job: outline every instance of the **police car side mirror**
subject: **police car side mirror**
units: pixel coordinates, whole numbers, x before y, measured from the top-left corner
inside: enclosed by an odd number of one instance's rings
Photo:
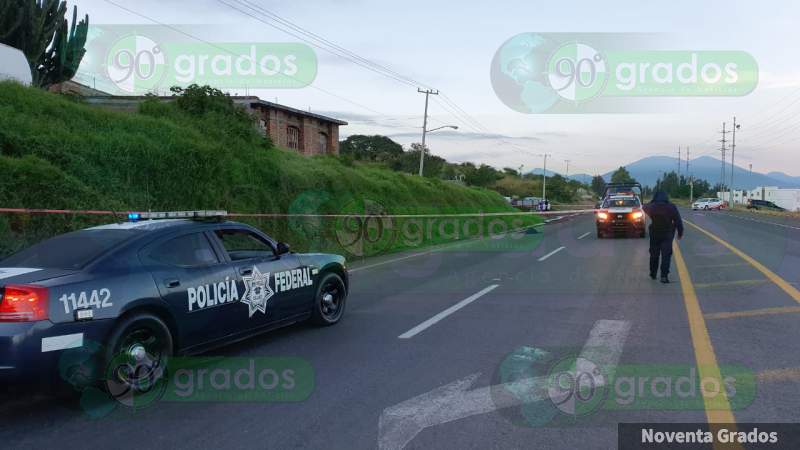
[[[282,255],[290,253],[290,249],[289,245],[283,242],[279,242],[277,245],[277,253],[278,255]]]

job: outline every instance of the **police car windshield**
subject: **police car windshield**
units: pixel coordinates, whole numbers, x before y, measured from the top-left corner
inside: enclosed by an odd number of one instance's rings
[[[58,236],[39,243],[10,256],[0,262],[0,267],[27,267],[49,269],[81,269],[106,251],[139,233],[132,230],[82,230]]]
[[[608,199],[605,206],[606,208],[629,207],[635,207],[640,205],[638,198],[628,198]]]

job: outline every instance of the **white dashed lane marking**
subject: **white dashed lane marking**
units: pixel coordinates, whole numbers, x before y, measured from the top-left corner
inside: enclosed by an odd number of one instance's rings
[[[486,294],[497,288],[500,285],[493,284],[441,312],[404,333],[397,337],[401,339],[409,339],[413,337],[447,317],[470,304]]]
[[[551,252],[546,255],[545,255],[538,259],[539,262],[542,262],[548,259],[559,252],[565,249],[566,248],[562,246]]]

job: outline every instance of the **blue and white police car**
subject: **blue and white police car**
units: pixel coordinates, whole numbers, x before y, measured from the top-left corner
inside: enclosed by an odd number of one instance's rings
[[[135,381],[162,373],[169,356],[195,354],[280,327],[307,320],[324,326],[339,323],[345,310],[349,280],[344,257],[331,254],[301,254],[291,252],[288,245],[275,240],[250,225],[225,220],[226,213],[214,210],[164,213],[131,213],[128,222],[105,225],[60,235],[29,247],[0,261],[0,379],[51,382],[63,370],[58,361],[62,352],[99,342],[94,355],[107,376],[115,377],[114,383],[135,385]],[[120,367],[107,367],[120,355],[127,355]]]

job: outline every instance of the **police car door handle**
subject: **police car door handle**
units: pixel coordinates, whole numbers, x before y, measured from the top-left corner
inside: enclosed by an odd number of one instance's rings
[[[168,279],[170,280],[165,280],[164,282],[167,288],[176,288],[180,286],[180,281],[177,279]]]
[[[252,275],[253,271],[253,269],[248,267],[244,268],[240,268],[239,270],[239,273],[244,276],[247,276]]]

